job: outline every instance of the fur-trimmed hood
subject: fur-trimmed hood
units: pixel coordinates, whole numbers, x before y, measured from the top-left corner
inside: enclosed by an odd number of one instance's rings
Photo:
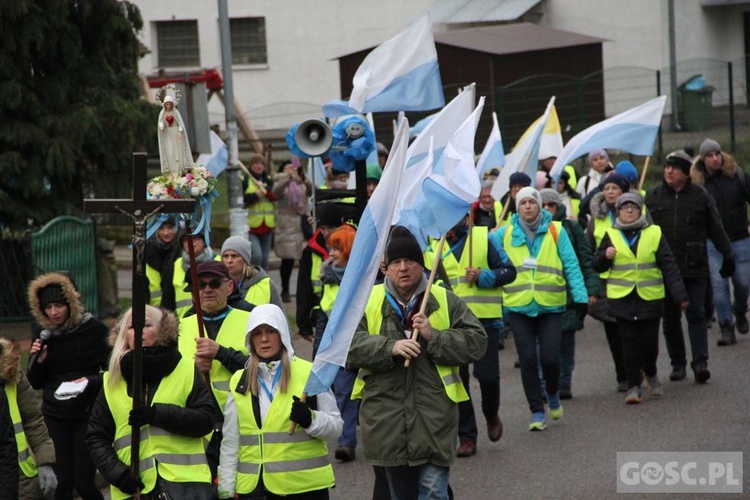
[[[54,325],[46,315],[41,307],[39,293],[45,288],[51,285],[59,285],[70,309],[70,316],[68,320],[62,327],[72,327],[81,323],[84,313],[84,307],[80,299],[80,293],[76,290],[69,276],[59,272],[52,272],[40,276],[31,282],[28,287],[28,300],[31,314],[40,326],[44,329],[52,331],[60,329]]]
[[[0,338],[0,378],[6,383],[14,383],[18,381],[20,376],[21,362],[21,358],[20,345],[10,340],[4,338]]]
[[[699,156],[693,163],[690,172],[690,176],[693,183],[697,185],[705,186],[705,180],[707,169],[703,160]],[[729,178],[735,178],[737,167],[734,157],[728,153],[722,152],[723,161],[722,163],[721,172],[722,176]]]
[[[178,342],[179,328],[179,320],[174,312],[164,309],[160,309],[163,315],[157,330],[154,346],[176,346]],[[118,322],[112,329],[109,336],[109,345],[114,346],[122,324]],[[130,322],[130,317],[125,317],[123,319],[127,318]]]
[[[594,195],[590,203],[590,211],[592,218],[605,218],[607,211],[605,200],[604,192],[600,192]],[[636,189],[631,189],[627,192],[639,194],[641,193]]]

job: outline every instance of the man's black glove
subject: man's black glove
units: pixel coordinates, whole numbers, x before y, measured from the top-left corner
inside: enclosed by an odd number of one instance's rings
[[[735,262],[734,257],[725,257],[721,268],[719,273],[722,278],[727,278],[733,275],[735,270]]]
[[[142,407],[135,408],[131,410],[129,415],[128,424],[132,426],[136,426],[140,427],[149,424],[153,424],[155,417],[155,408],[152,406],[140,406]]]
[[[306,429],[312,424],[312,414],[310,409],[306,403],[301,401],[297,396],[293,396],[293,402],[291,410],[290,420],[300,425],[302,428]]]
[[[136,494],[136,490],[141,491],[145,488],[144,484],[139,477],[133,478],[129,471],[122,476],[120,480],[116,486],[125,493],[132,495]]]
[[[582,320],[587,315],[589,306],[588,303],[575,303],[575,307],[578,318]]]

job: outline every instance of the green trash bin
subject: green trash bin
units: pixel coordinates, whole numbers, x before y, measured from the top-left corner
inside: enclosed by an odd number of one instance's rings
[[[685,130],[696,131],[710,128],[713,109],[712,104],[712,95],[714,88],[710,86],[703,86],[700,88],[696,88],[695,81],[703,78],[702,75],[696,75],[678,87],[678,91],[680,95],[680,104],[679,108],[680,118],[680,123]]]

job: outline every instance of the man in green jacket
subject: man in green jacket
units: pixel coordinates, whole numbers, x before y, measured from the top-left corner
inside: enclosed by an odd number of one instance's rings
[[[361,397],[360,425],[366,461],[385,470],[393,500],[419,498],[448,499],[449,466],[455,461],[458,424],[458,402],[468,399],[459,375],[459,366],[479,360],[486,350],[487,338],[480,322],[461,300],[451,292],[439,287],[431,287],[425,313],[419,312],[427,283],[424,273],[422,250],[413,235],[403,227],[395,227],[391,233],[386,250],[386,278],[384,284],[374,287],[363,317],[352,340],[348,362],[361,369],[353,391],[353,397]],[[415,329],[419,334],[415,341],[410,335]]]

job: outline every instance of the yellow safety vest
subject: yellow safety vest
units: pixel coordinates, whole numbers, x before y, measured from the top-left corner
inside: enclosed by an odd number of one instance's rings
[[[26,437],[18,404],[17,397],[17,384],[5,384],[5,391],[14,428],[15,437],[18,453],[18,461],[21,470],[26,477],[35,477],[37,474],[37,467]]]
[[[436,368],[447,395],[452,401],[457,403],[469,400],[469,396],[464,387],[460,375],[458,366],[448,366],[435,364]],[[376,285],[372,291],[365,310],[368,326],[368,334],[379,336],[383,318],[382,311],[382,305],[385,298],[385,289],[383,285]],[[449,314],[446,290],[440,287],[432,287],[430,294],[438,301],[438,308],[429,315],[431,327],[436,330],[448,330],[451,325]],[[365,377],[371,373],[369,370],[360,369],[353,387],[351,399],[361,399],[363,390],[365,386]]]
[[[340,285],[336,284],[325,284],[323,287],[323,292],[322,297],[320,303],[320,308],[329,318],[340,287]]]
[[[593,249],[594,253],[599,247],[604,236],[611,227],[613,222],[609,212],[607,212],[604,218],[594,218],[594,229],[593,234],[595,241],[595,247],[597,247]],[[601,279],[606,279],[609,275],[610,271],[609,270],[599,274]]]
[[[224,320],[215,340],[220,346],[230,347],[247,355],[248,353],[245,343],[247,322],[250,312],[232,308]],[[195,339],[199,337],[197,316],[193,315],[180,321],[180,332],[178,346],[180,351],[184,357],[191,360],[195,359],[196,347]],[[210,376],[213,393],[222,411],[229,391],[229,382],[233,373],[228,370],[218,360],[213,360],[210,371]]]
[[[262,426],[258,429],[253,411],[252,396],[249,390],[244,394],[237,392],[236,387],[247,371],[241,370],[235,373],[231,380],[232,396],[236,403],[240,437],[239,459],[236,481],[236,491],[240,494],[248,494],[256,488],[262,467],[264,488],[277,495],[290,495],[329,488],[335,484],[333,469],[329,462],[326,441],[309,436],[302,427],[297,426],[293,435],[289,434],[290,421],[289,416],[293,400],[292,395],[302,395],[312,364],[294,356],[291,363],[291,375],[286,393],[276,392]]]
[[[316,296],[320,297],[322,294],[323,285],[321,280],[320,271],[320,267],[323,262],[322,256],[312,251],[311,268],[311,281],[313,292]]]
[[[581,200],[576,198],[570,198],[571,209],[573,213],[571,214],[567,214],[568,216],[572,216],[577,217],[580,211],[580,206]]]
[[[637,245],[637,255],[634,255],[619,229],[610,228],[607,232],[617,252],[607,280],[607,297],[611,299],[619,299],[628,295],[635,288],[641,299],[648,301],[663,299],[665,295],[663,276],[657,265],[656,256],[662,232],[659,226],[651,225],[640,231],[639,241]]]
[[[487,259],[488,249],[488,228],[483,226],[473,226],[472,231],[472,241],[470,246],[467,239],[459,262],[451,251],[446,253],[444,248],[442,261],[450,280],[451,287],[454,293],[461,298],[478,318],[487,319],[502,318],[502,288],[479,288],[476,284],[468,285],[465,276],[465,271],[469,264],[469,257],[471,253],[473,267],[484,269],[490,269]],[[426,254],[425,263],[431,266],[434,261],[434,256],[439,242],[433,241],[430,256]],[[468,250],[471,245],[471,252]]]
[[[551,221],[541,245],[540,251],[536,257],[536,265],[529,267],[523,266],[527,259],[532,259],[527,243],[516,247],[511,244],[511,236],[514,226],[509,226],[504,236],[504,248],[509,258],[514,265],[517,273],[515,281],[503,287],[503,299],[505,307],[523,307],[535,300],[540,306],[553,307],[566,305],[566,281],[564,275],[562,263],[558,253],[556,238],[551,232],[555,230],[558,237],[563,230],[560,222]]]
[[[259,201],[253,204],[248,207],[248,225],[251,229],[260,227],[264,222],[267,227],[272,228],[276,227],[275,210],[275,203],[267,199],[267,197],[259,195]],[[250,194],[258,193],[259,189],[253,179],[249,179],[248,186],[245,193]],[[268,187],[264,182],[264,187]]]
[[[248,290],[245,296],[246,301],[253,305],[262,305],[271,303],[271,284],[270,277],[266,277],[251,286]]]
[[[140,428],[139,476],[145,487],[141,493],[148,493],[153,490],[158,475],[168,482],[201,482],[210,484],[211,476],[204,449],[202,438],[189,437],[176,435],[153,425],[146,425]],[[121,380],[111,388],[109,384],[109,373],[105,373],[103,379],[104,394],[115,423],[114,449],[119,459],[125,464],[130,465],[131,451],[132,427],[127,423],[132,407],[132,399],[128,394],[125,380]],[[195,366],[190,358],[183,357],[172,372],[163,378],[154,394],[152,403],[171,404],[184,408],[193,385]],[[112,500],[131,498],[133,496],[123,492],[114,486],[109,486]]]
[[[162,297],[161,280],[161,276],[160,272],[146,263],[145,271],[149,287],[149,301],[150,305],[157,307],[161,306]]]

